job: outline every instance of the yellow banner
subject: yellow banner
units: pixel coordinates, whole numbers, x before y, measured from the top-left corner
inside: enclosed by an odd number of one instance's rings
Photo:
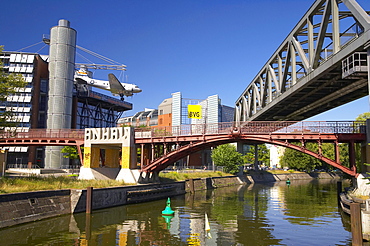
[[[188,118],[190,118],[201,119],[202,117],[202,110],[201,105],[188,105]]]

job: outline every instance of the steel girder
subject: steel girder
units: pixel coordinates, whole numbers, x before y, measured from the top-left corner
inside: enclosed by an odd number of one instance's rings
[[[335,167],[352,176],[356,176],[356,169],[354,165],[350,168],[343,166],[335,160],[332,160],[324,156],[320,152],[316,153],[305,148],[304,144],[301,146],[291,143],[294,142],[305,142],[312,141],[320,143],[324,142],[331,142],[336,145],[337,151],[339,151],[337,144],[339,139],[344,139],[341,135],[333,134],[329,134],[326,136],[308,135],[304,138],[300,139],[285,135],[278,136],[245,134],[228,135],[213,136],[209,136],[209,138],[198,142],[192,142],[177,149],[154,160],[149,165],[142,167],[142,172],[158,172],[164,169],[176,161],[181,159],[192,153],[198,151],[207,147],[239,141],[246,141],[252,143],[267,143],[281,146],[294,149],[312,156],[330,165]],[[364,136],[356,136],[350,141],[345,141],[353,144],[355,140],[359,141],[364,140]]]
[[[355,0],[317,0],[291,32],[235,102],[235,121],[262,120],[301,120],[367,95],[367,75],[342,78],[341,67],[341,61],[355,52],[361,52],[366,50],[370,44],[370,16]]]
[[[110,107],[103,106],[101,103],[95,104],[91,104],[87,98],[82,102],[82,106],[79,108],[77,113],[80,118],[79,125],[84,128],[91,127],[112,127],[116,126],[118,120],[121,116],[123,112],[116,112],[114,109],[114,104]]]

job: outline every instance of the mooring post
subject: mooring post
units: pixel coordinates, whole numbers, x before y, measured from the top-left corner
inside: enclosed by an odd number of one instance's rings
[[[92,210],[92,205],[93,187],[87,187],[86,200],[86,213],[91,214]]]
[[[362,234],[362,227],[361,214],[361,210],[360,203],[351,203],[350,206],[351,222],[352,242],[352,246],[362,246],[363,239]]]
[[[90,213],[86,213],[86,224],[85,228],[86,240],[90,240],[91,238],[91,215]]]
[[[190,179],[188,180],[189,184],[189,188],[191,193],[194,193],[195,189],[194,191],[194,180],[192,179]]]

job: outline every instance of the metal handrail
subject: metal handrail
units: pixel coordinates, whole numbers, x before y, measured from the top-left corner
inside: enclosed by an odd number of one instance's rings
[[[6,139],[13,138],[26,139],[30,138],[45,139],[51,138],[56,139],[54,138],[63,139],[79,139],[83,140],[84,139],[85,131],[84,129],[30,129],[26,132],[16,132],[4,131],[0,132],[0,139],[3,138],[8,138]]]
[[[221,134],[239,133],[244,134],[302,134],[306,133],[313,134],[321,134],[366,133],[366,121],[249,121],[240,123],[232,122],[227,122],[208,124],[181,125],[179,126],[164,126],[148,128],[135,128],[135,138],[153,138],[164,137],[181,136]]]
[[[366,133],[366,121],[248,121],[246,122],[227,122],[203,124],[198,124],[174,126],[159,126],[148,128],[135,128],[135,138],[142,138],[165,137],[178,136],[205,135],[213,135],[240,133],[245,134],[289,134],[306,133],[313,134]],[[85,129],[30,129],[26,132],[20,132],[0,131],[0,138],[7,139],[13,138],[22,139],[34,138],[39,139],[46,139],[50,138],[83,140],[85,135]]]

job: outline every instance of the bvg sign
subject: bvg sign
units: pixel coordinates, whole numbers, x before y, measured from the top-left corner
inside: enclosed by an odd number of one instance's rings
[[[190,118],[201,119],[202,117],[202,110],[201,105],[188,105],[188,118]]]

